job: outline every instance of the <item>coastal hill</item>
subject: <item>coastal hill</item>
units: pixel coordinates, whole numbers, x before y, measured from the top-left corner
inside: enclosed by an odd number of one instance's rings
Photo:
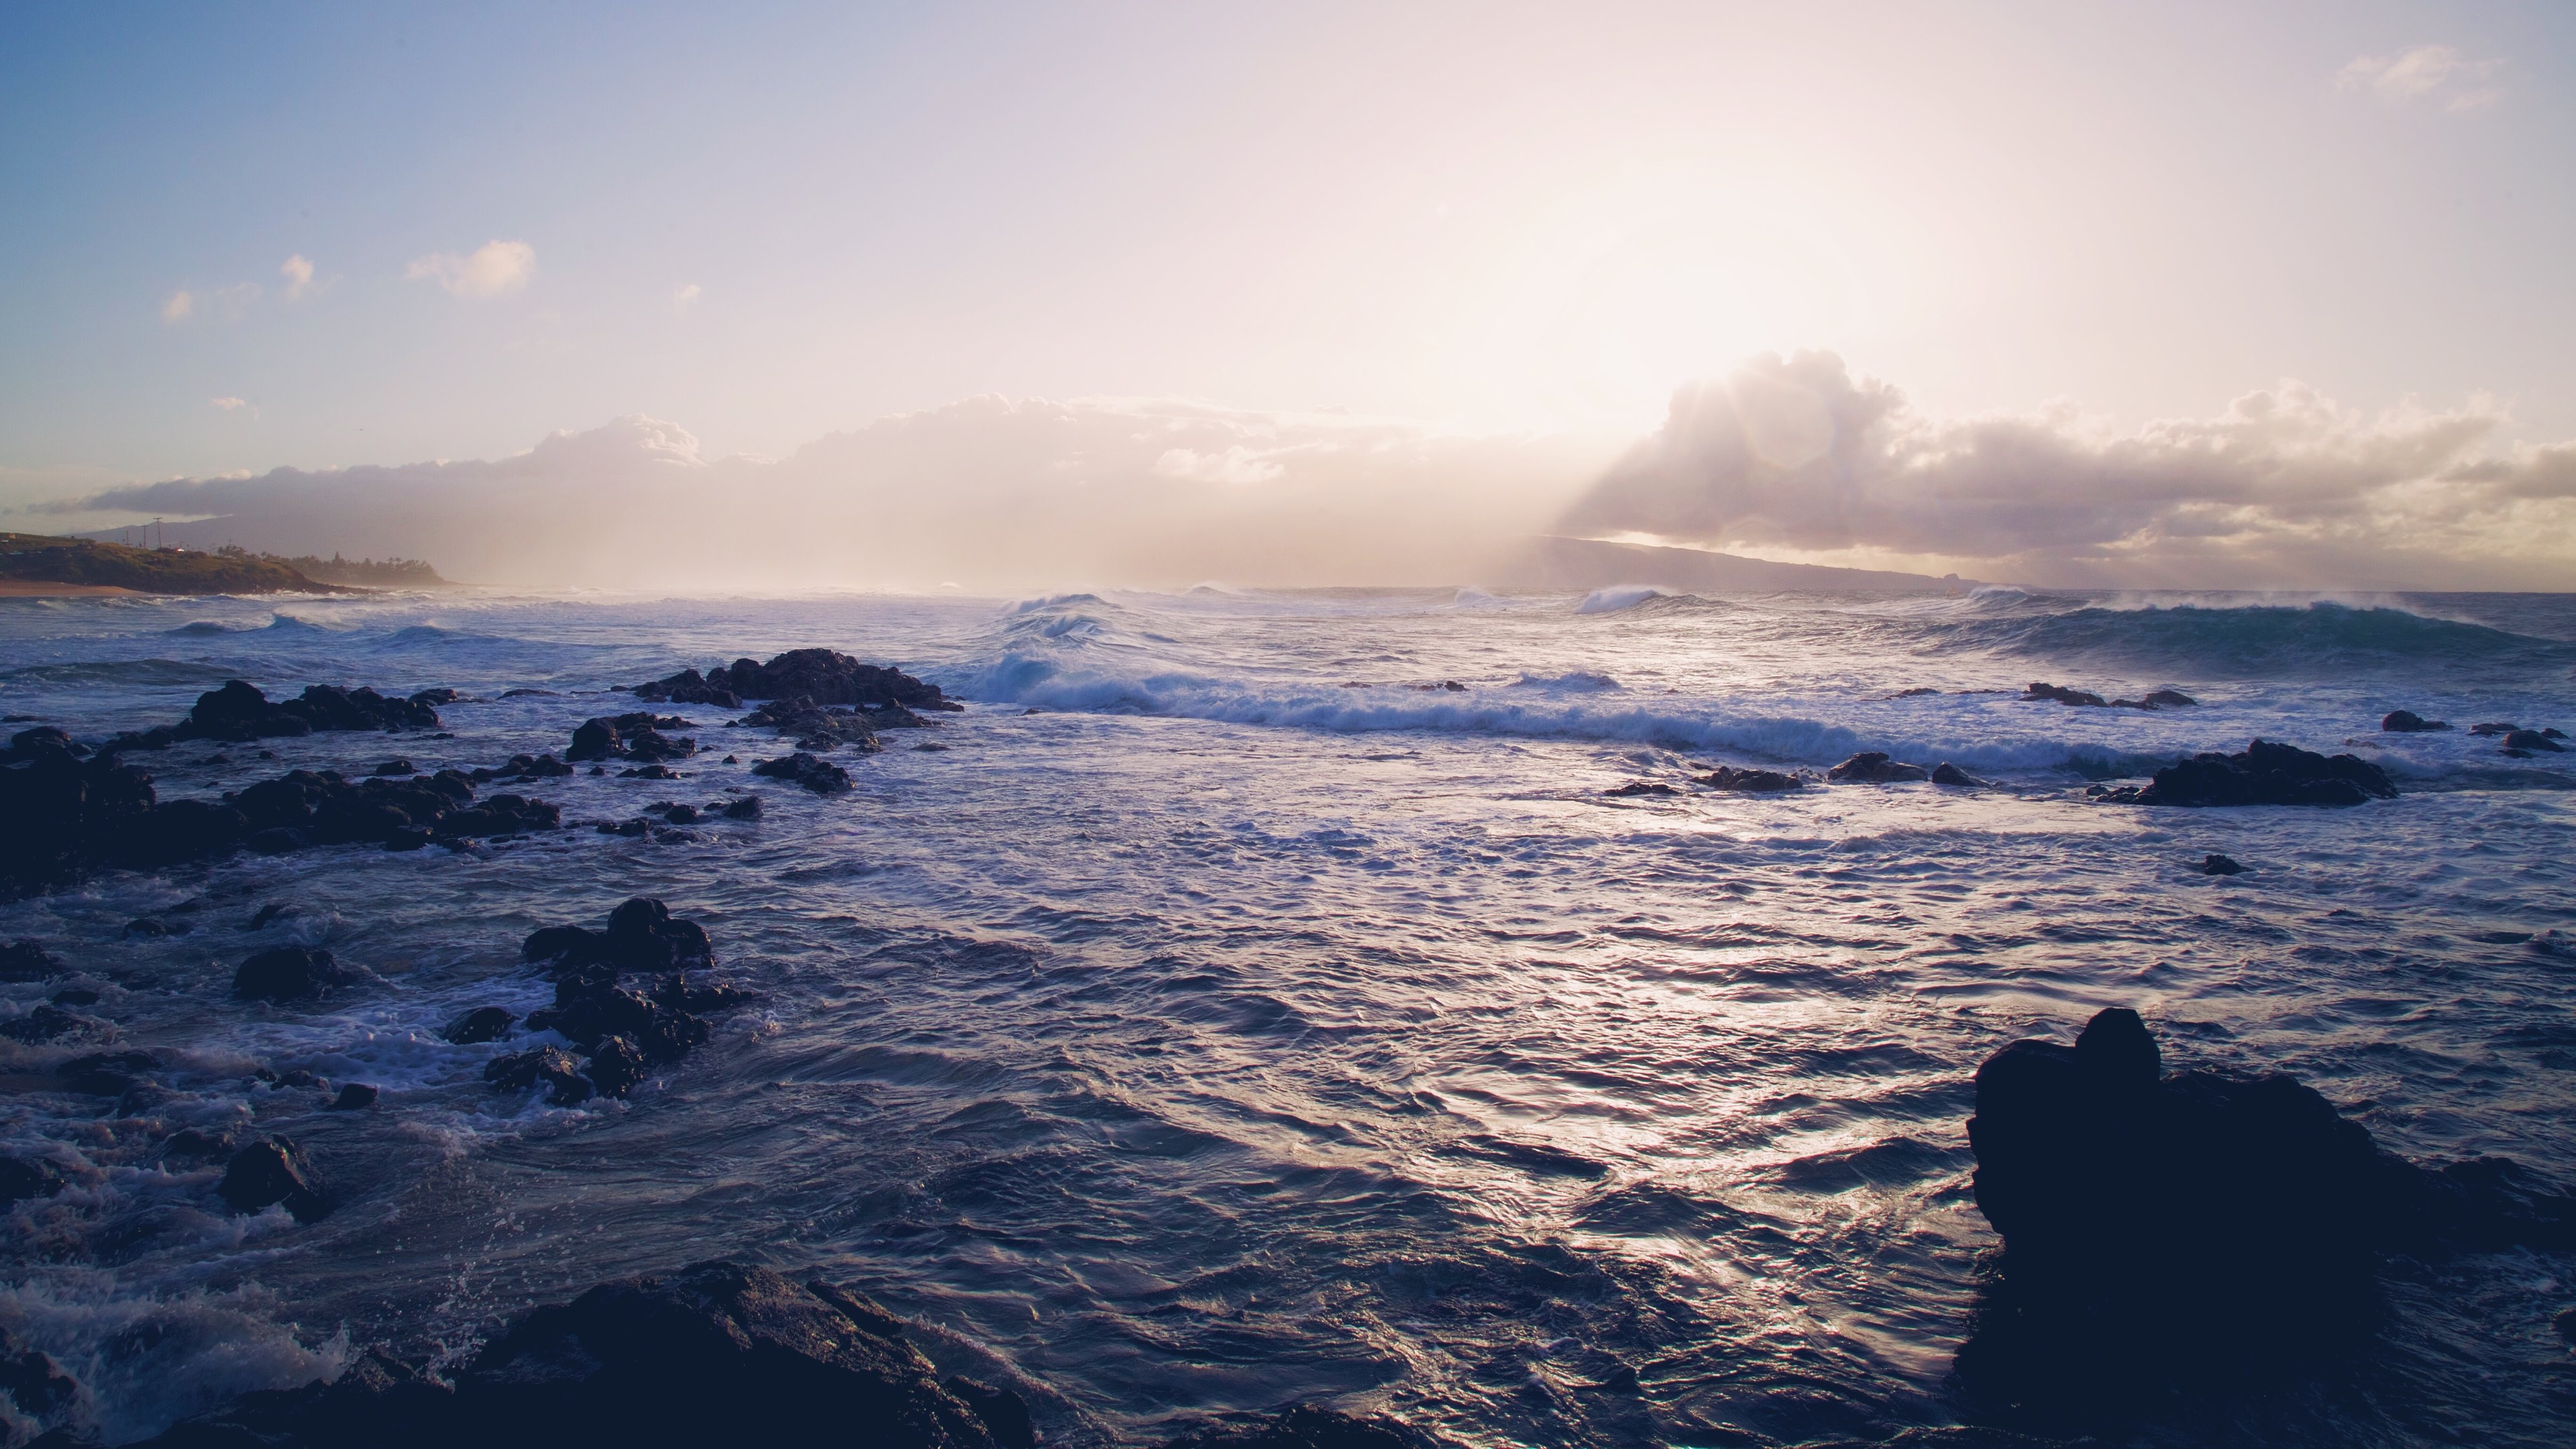
[[[0,533],[0,592],[34,592],[49,584],[84,591],[124,590],[139,593],[176,594],[355,593],[366,591],[319,582],[287,563],[237,552],[205,553],[170,548],[146,549],[94,540],[19,533]]]

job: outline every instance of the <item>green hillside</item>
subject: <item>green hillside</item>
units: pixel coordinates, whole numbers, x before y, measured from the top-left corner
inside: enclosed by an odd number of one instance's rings
[[[281,563],[234,554],[213,554],[173,549],[143,549],[105,542],[19,533],[0,533],[0,580],[119,587],[141,592],[171,594],[330,593],[366,592],[319,583],[294,568]]]

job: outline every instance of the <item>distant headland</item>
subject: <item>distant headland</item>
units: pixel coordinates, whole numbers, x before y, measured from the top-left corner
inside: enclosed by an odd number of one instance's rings
[[[139,548],[101,540],[18,533],[0,533],[0,595],[364,593],[376,588],[433,586],[447,584],[427,562],[406,559],[282,558],[228,546],[207,553],[171,547]]]

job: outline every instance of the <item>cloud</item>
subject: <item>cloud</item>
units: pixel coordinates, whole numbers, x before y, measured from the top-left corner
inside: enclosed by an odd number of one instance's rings
[[[162,306],[161,315],[166,325],[177,325],[186,321],[192,316],[195,304],[192,294],[183,288],[172,293]]]
[[[248,405],[244,399],[232,396],[215,397],[210,400],[213,406],[226,412],[231,412],[242,408]]]
[[[536,269],[534,249],[525,242],[495,240],[467,255],[436,253],[413,260],[406,268],[406,279],[433,279],[454,296],[479,299],[497,297],[524,289]]]
[[[315,269],[312,262],[300,254],[292,254],[280,267],[280,274],[287,280],[282,295],[289,302],[300,300],[314,284]]]
[[[551,437],[515,457],[173,481],[109,489],[52,508],[94,516],[138,513],[209,520],[171,528],[174,541],[237,542],[274,551],[426,556],[450,576],[501,585],[633,587],[838,585],[928,590],[952,581],[977,590],[1106,585],[1183,586],[1213,578],[1249,584],[1443,583],[1476,578],[1538,530],[1603,459],[1555,440],[1461,435],[1378,418],[1256,412],[1169,401],[977,398],[825,436],[781,460],[706,457],[685,428],[641,416]]]
[[[2222,415],[2113,430],[2064,404],[2032,413],[1939,420],[1916,413],[1892,385],[1850,375],[1839,356],[1812,352],[1756,359],[1727,379],[1677,392],[1664,426],[1616,464],[1558,521],[1561,532],[1770,553],[1804,560],[1958,571],[2046,584],[2223,587],[2563,588],[2576,566],[2576,443],[2493,452],[2509,417],[2485,398],[2446,411],[2409,407],[2375,415],[2348,409],[2294,381],[2238,398]]]
[[[2337,87],[2350,91],[2366,91],[2393,105],[2433,99],[2452,112],[2474,110],[2495,103],[2502,91],[2490,83],[2503,66],[2501,59],[2471,60],[2452,46],[2426,43],[2387,57],[2357,56],[2337,74]]]
[[[672,295],[672,301],[676,310],[687,311],[702,295],[700,286],[694,282],[677,287]]]

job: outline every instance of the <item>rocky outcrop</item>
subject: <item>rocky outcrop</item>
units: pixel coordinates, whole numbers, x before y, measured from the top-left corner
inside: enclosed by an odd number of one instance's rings
[[[492,1338],[447,1387],[379,1354],[363,1358],[336,1382],[248,1395],[179,1424],[148,1444],[164,1449],[259,1445],[267,1449],[393,1449],[474,1443],[509,1449],[596,1442],[645,1449],[703,1449],[707,1446],[860,1444],[889,1449],[1029,1449],[1028,1408],[1014,1393],[957,1379],[953,1388],[904,1336],[901,1320],[861,1293],[818,1281],[801,1285],[765,1268],[722,1261],[695,1264],[676,1273],[608,1282],[564,1304],[535,1308]],[[1335,1449],[1379,1449],[1375,1444],[1353,1442]]]
[[[2400,709],[2385,715],[2380,727],[2383,732],[2407,733],[2448,731],[2453,728],[2447,721],[2428,721],[2411,711]]]
[[[469,1045],[506,1039],[518,1018],[511,1012],[498,1006],[486,1006],[471,1009],[459,1015],[440,1031],[442,1038],[454,1044]]]
[[[1713,772],[1696,778],[1697,783],[1714,789],[1763,793],[1789,791],[1802,788],[1804,781],[1796,775],[1767,770],[1721,766]]]
[[[531,1032],[552,1030],[575,1045],[583,1059],[549,1045],[494,1060],[486,1077],[503,1089],[526,1090],[544,1083],[554,1104],[567,1107],[596,1095],[623,1096],[655,1066],[675,1063],[708,1039],[713,1027],[701,1013],[730,1007],[747,998],[740,989],[702,975],[714,965],[711,942],[697,923],[671,916],[662,901],[637,897],[613,910],[603,932],[573,925],[541,928],[523,942],[522,960],[540,967],[555,981],[554,1005],[531,1012],[524,1025]]]
[[[247,681],[233,680],[199,698],[187,719],[174,727],[174,738],[236,741],[334,731],[394,731],[437,728],[441,720],[428,700],[439,692],[429,690],[409,698],[389,698],[371,689],[310,685],[294,700],[273,702]]]
[[[2247,868],[2227,855],[2216,853],[2206,855],[2201,863],[2194,868],[2200,873],[2211,876],[2231,876],[2244,873]]]
[[[955,711],[963,707],[946,699],[938,687],[889,667],[870,665],[830,649],[810,648],[781,653],[764,664],[746,657],[701,675],[693,669],[634,688],[635,697],[648,702],[705,703],[730,709],[746,701],[806,698],[818,704],[880,709],[898,705],[914,710]]]
[[[1994,783],[1972,775],[1951,763],[1945,761],[1935,767],[1929,777],[1933,784],[1955,787],[1987,787]]]
[[[1857,783],[1892,783],[1926,780],[1929,772],[1918,766],[1896,762],[1883,752],[1865,752],[1856,754],[1827,771],[1827,780]]]
[[[1676,787],[1668,783],[1643,781],[1630,781],[1603,791],[1603,795],[1610,797],[1671,796],[1681,793]]]
[[[2221,1372],[2333,1350],[2366,1331],[2374,1316],[2377,1255],[2525,1245],[2548,1250],[2576,1246],[2576,1204],[2502,1158],[2425,1168],[2385,1151],[2318,1093],[2285,1075],[2246,1077],[2195,1070],[2166,1075],[2159,1046],[2135,1012],[2115,1007],[2095,1015],[2073,1045],[2020,1040],[1995,1053],[1977,1071],[1969,1139],[1976,1158],[1975,1203],[2005,1241],[1998,1287],[1960,1364],[1963,1375],[2016,1392],[2054,1392],[2144,1374]]]
[[[431,843],[559,829],[560,807],[507,792],[475,804],[474,782],[461,772],[443,769],[434,775],[350,782],[336,772],[299,770],[226,796],[225,803],[242,814],[251,833],[243,843],[270,853],[305,845],[374,844],[400,849]]]
[[[13,897],[65,884],[121,851],[126,830],[155,806],[157,798],[149,775],[106,752],[87,756],[58,729],[39,727],[18,732],[0,757],[0,837],[0,897]]]
[[[819,795],[845,793],[853,787],[845,769],[801,750],[785,758],[760,762],[752,767],[752,774],[787,780]]]
[[[2560,753],[2565,751],[2558,741],[2563,736],[2536,730],[2514,730],[2503,737],[2501,748],[2504,753],[2521,757],[2536,753]]]
[[[677,716],[655,716],[648,712],[632,712],[610,717],[593,717],[577,728],[564,758],[574,763],[620,759],[647,763],[684,758],[697,752],[695,739],[666,737],[661,730],[691,727],[691,721]]]
[[[2191,807],[2257,805],[2347,806],[2396,797],[2398,791],[2382,768],[2350,754],[2328,756],[2257,739],[2240,755],[2204,753],[2157,771],[2147,787],[2094,788],[2098,798],[2117,803]]]
[[[2177,690],[2161,689],[2149,693],[2136,701],[2124,698],[2106,699],[2099,694],[2043,682],[2029,683],[2021,698],[2025,701],[2052,701],[2071,706],[2103,708],[2124,708],[2145,710],[2197,705],[2196,699]]]

